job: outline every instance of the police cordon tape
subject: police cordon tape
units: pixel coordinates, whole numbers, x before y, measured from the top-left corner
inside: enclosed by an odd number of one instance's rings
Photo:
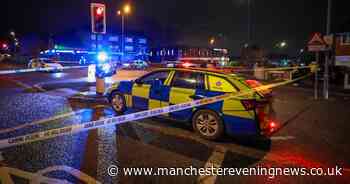
[[[304,76],[292,80],[266,85],[261,86],[245,91],[233,94],[226,94],[188,102],[169,106],[160,108],[153,109],[120,116],[93,121],[85,123],[66,126],[65,127],[48,130],[21,136],[0,140],[0,149],[14,146],[37,141],[44,140],[60,136],[67,135],[71,135],[77,133],[108,126],[112,125],[116,125],[133,121],[147,118],[157,116],[164,114],[183,110],[217,102],[222,101],[226,99],[232,98],[236,98],[253,93],[264,90],[273,88],[295,82],[299,80],[303,79],[311,75],[311,73]]]
[[[6,70],[0,71],[0,75],[13,74],[22,73],[37,72],[42,71],[46,71],[61,70],[70,69],[85,68],[89,66],[67,66],[65,67],[55,67],[39,68],[24,69],[10,70]]]
[[[287,67],[283,67],[269,68],[265,68],[261,67],[249,69],[235,68],[221,68],[224,69],[232,69],[233,72],[240,72],[257,71],[280,71],[289,70],[306,69],[310,69],[313,73],[316,70],[318,66],[315,64],[308,66],[303,66]]]

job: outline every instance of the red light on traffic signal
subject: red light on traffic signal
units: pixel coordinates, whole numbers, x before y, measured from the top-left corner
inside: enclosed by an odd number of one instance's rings
[[[104,4],[96,3],[92,3],[91,6],[91,27],[92,33],[101,34],[105,34],[106,32],[106,8]]]
[[[96,15],[97,15],[101,16],[103,13],[104,9],[101,7],[97,8],[96,9]]]

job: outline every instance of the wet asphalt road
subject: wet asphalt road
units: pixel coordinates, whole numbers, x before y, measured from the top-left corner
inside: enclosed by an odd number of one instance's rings
[[[0,173],[1,183],[27,183],[36,179],[50,183],[66,181],[72,183],[146,183],[325,183],[349,183],[350,170],[350,144],[348,140],[350,105],[350,99],[341,97],[333,97],[328,101],[312,101],[312,92],[294,87],[286,86],[275,90],[275,96],[274,107],[280,128],[270,139],[252,138],[238,138],[228,137],[219,142],[212,142],[204,140],[195,135],[189,126],[180,123],[159,118],[152,118],[120,125],[46,140],[3,149],[0,156]],[[73,124],[84,123],[105,117],[116,116],[106,101],[101,100],[97,101],[80,99],[75,98],[75,93],[89,89],[89,84],[72,85],[66,82],[56,86],[57,81],[86,77],[85,69],[66,71],[60,74],[48,73],[32,73],[0,76],[0,139],[6,138]],[[221,167],[233,168],[256,167],[281,168],[292,167],[343,167],[342,176],[277,176],[273,178],[266,176],[212,176],[208,177],[188,176],[125,176],[120,173],[115,177],[108,176],[107,169],[110,165],[116,165],[121,168],[134,167],[148,167],[152,168],[169,167],[205,167],[212,164]],[[47,84],[54,83],[38,90],[34,85],[43,83]],[[68,113],[66,117],[55,119],[54,117]]]

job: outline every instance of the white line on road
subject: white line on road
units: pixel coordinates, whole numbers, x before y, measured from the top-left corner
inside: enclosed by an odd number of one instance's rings
[[[213,152],[211,156],[209,158],[204,167],[205,168],[212,168],[210,167],[216,168],[220,168],[224,159],[226,151],[227,150],[221,147],[215,147]],[[216,180],[217,176],[218,175],[211,175],[209,176],[203,175],[198,177],[197,182],[203,184],[214,184]]]
[[[32,86],[24,83],[20,81],[12,79],[9,79],[9,81],[11,81],[17,85],[26,89],[36,89],[41,92],[46,92],[46,90],[42,88],[41,87],[36,85]]]
[[[26,127],[42,124],[47,123],[47,122],[63,118],[71,116],[75,116],[76,115],[84,112],[88,110],[87,109],[83,109],[78,111],[74,111],[67,113],[63,114],[48,118],[36,121],[30,123],[26,123],[18,126],[5,129],[0,130],[0,134],[11,132],[16,130],[25,128]]]
[[[60,166],[52,166],[39,171],[35,174],[38,176],[42,176],[41,177],[48,173],[60,171],[64,171],[70,174],[80,180],[88,184],[100,184],[102,183],[98,181],[86,174],[74,168],[68,166],[62,165],[58,165]],[[39,184],[40,180],[38,180],[35,178],[33,178],[34,181],[38,181]]]
[[[295,139],[295,137],[293,136],[274,136],[270,138],[272,141],[281,141]]]

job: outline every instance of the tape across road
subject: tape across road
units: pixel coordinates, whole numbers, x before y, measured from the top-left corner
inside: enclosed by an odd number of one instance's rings
[[[87,66],[67,66],[65,67],[54,67],[40,68],[24,69],[10,70],[6,70],[0,71],[0,75],[12,74],[21,73],[35,72],[44,71],[61,70],[69,69],[84,68],[89,67]]]
[[[90,130],[104,127],[112,125],[116,125],[126,123],[132,121],[139,120],[164,114],[183,110],[217,102],[222,101],[226,99],[233,98],[237,98],[249,94],[254,93],[257,91],[262,91],[291,83],[292,83],[312,75],[311,73],[309,74],[292,80],[271,84],[257,87],[246,91],[242,91],[238,93],[230,94],[226,94],[222,95],[188,102],[169,106],[166,107],[153,109],[120,116],[93,121],[86,123],[67,126],[60,128],[53,129],[11,138],[0,140],[0,149],[23,144],[38,141],[52,138],[65,135],[69,135]]]

